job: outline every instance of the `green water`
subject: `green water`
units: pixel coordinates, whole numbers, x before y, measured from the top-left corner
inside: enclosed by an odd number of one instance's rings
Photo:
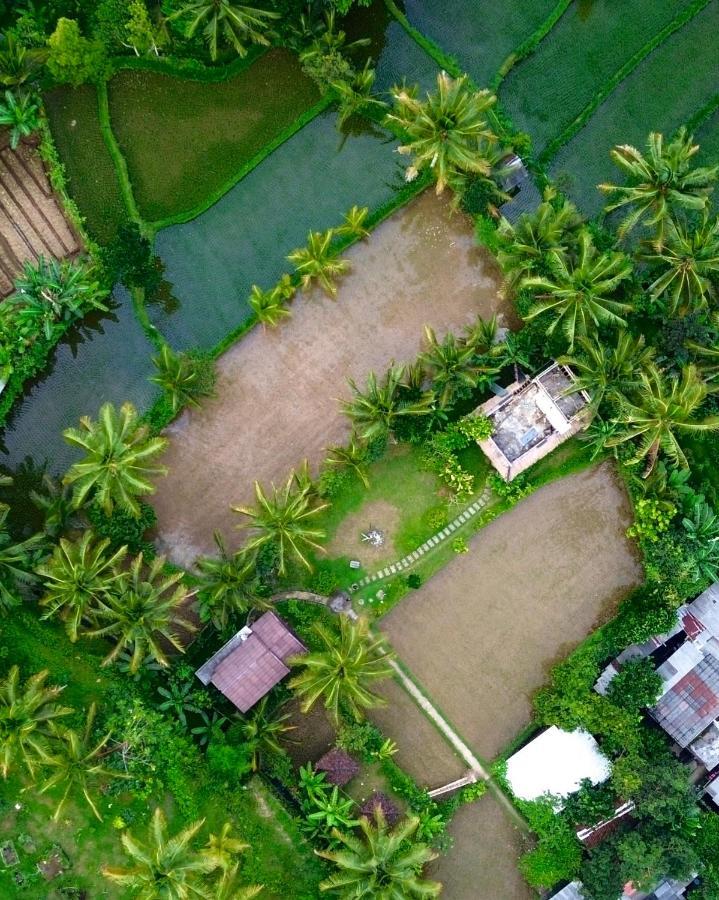
[[[154,351],[134,315],[129,294],[123,289],[116,289],[115,294],[116,305],[112,312],[101,317],[88,317],[83,325],[74,328],[58,346],[49,369],[29,385],[22,400],[17,403],[0,439],[0,465],[14,469],[28,456],[38,465],[47,460],[50,473],[62,473],[76,458],[75,451],[64,442],[61,430],[76,424],[83,414],[95,417],[102,402],[109,401],[119,404],[128,399],[141,409],[150,406],[157,391],[147,380],[154,370],[150,359]]]
[[[248,296],[253,282],[264,288],[271,287],[283,272],[292,270],[285,255],[306,242],[307,232],[340,224],[344,213],[354,204],[375,208],[388,200],[403,181],[404,164],[394,151],[397,142],[376,127],[365,128],[362,133],[344,136],[337,131],[335,113],[329,112],[317,117],[260,164],[212,207],[192,222],[163,229],[156,237],[156,251],[166,264],[165,275],[178,302],[171,311],[150,305],[149,316],[171,344],[177,348],[211,347],[249,316]]]

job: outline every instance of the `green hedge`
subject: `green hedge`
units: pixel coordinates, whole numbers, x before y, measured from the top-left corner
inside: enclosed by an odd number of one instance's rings
[[[257,45],[251,45],[245,57],[238,57],[229,64],[210,67],[198,60],[191,58],[161,57],[144,57],[124,56],[111,58],[110,65],[111,75],[123,69],[146,70],[193,80],[214,83],[221,82],[232,78],[247,68],[268,50]]]
[[[513,52],[505,59],[491,83],[492,89],[496,91],[505,77],[517,63],[529,56],[554,27],[572,2],[572,0],[558,0],[557,4],[545,21]]]
[[[98,98],[98,110],[100,127],[105,144],[113,161],[124,204],[129,217],[133,221],[142,224],[142,219],[137,208],[125,159],[118,145],[111,127],[108,100],[107,83],[103,82],[97,86]]]

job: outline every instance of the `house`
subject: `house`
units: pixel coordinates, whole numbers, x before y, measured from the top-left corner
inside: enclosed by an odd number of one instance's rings
[[[651,657],[662,680],[662,692],[658,702],[647,711],[680,748],[689,750],[698,761],[711,770],[719,764],[719,728],[716,721],[719,717],[719,581],[690,603],[679,607],[675,626],[666,634],[655,637],[641,645],[634,645],[626,650],[603,671],[595,686],[598,693],[605,694],[612,679],[628,659]]]
[[[595,785],[604,782],[611,774],[611,763],[602,753],[596,741],[589,733],[580,729],[570,732],[563,731],[556,726],[551,726],[543,731],[507,760],[506,779],[511,790],[517,798],[530,801],[549,795],[555,798],[564,798],[579,789],[583,780],[588,779]]]
[[[505,480],[510,481],[583,428],[588,424],[586,408],[590,398],[584,391],[572,390],[576,380],[570,368],[555,362],[537,376],[528,380],[515,382],[480,406],[474,413],[487,416],[494,426],[491,437],[477,442],[494,467]]]
[[[290,672],[287,662],[290,657],[305,653],[306,648],[278,616],[273,611],[267,611],[253,625],[244,627],[222,647],[195,673],[204,685],[212,684],[226,696],[243,714],[250,709]]]
[[[683,900],[687,895],[684,890],[694,881],[694,877],[689,881],[663,880],[650,895],[640,894],[629,885],[627,885],[624,892],[618,900],[627,900],[640,896],[648,900]],[[581,882],[575,881],[559,889],[550,896],[550,900],[587,900],[582,892]]]

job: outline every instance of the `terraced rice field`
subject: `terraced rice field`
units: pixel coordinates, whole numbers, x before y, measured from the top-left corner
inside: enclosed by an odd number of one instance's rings
[[[14,151],[6,141],[6,136],[0,132],[0,298],[13,291],[13,280],[26,260],[34,262],[40,257],[51,258],[62,258],[74,255],[81,249],[79,237],[66,220],[59,201],[52,191],[37,151],[23,142]]]
[[[621,173],[611,163],[609,151],[617,142],[644,146],[647,134],[653,130],[670,133],[685,122],[715,94],[717,88],[716,35],[719,31],[719,3],[713,0],[707,7],[648,56],[617,88],[599,108],[583,129],[559,151],[550,168],[550,176],[575,199],[586,214],[593,215],[601,211],[604,200],[595,187],[599,182],[621,178]],[[690,65],[677,65],[678,60],[692,61]]]

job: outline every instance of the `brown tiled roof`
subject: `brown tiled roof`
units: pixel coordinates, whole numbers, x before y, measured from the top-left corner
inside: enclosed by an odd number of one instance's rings
[[[270,611],[265,613],[251,628],[251,633],[243,640],[237,641],[235,636],[229,644],[235,643],[229,653],[224,654],[219,650],[217,665],[212,671],[209,680],[243,712],[247,711],[273,688],[290,670],[286,662],[291,656],[306,652],[306,648],[275,613]]]

